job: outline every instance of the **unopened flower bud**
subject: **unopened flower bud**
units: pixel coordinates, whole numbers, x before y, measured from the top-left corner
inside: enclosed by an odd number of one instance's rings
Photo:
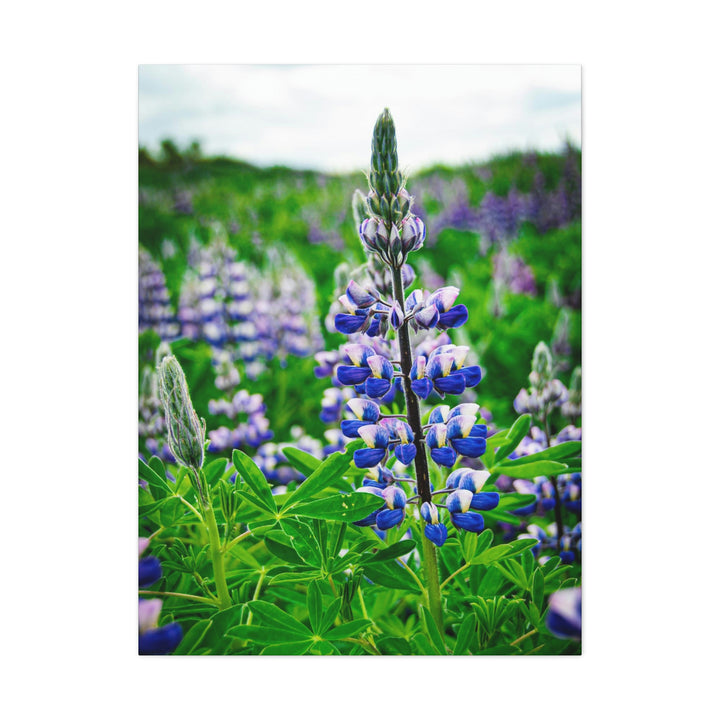
[[[203,466],[205,434],[205,422],[199,419],[193,407],[184,373],[176,358],[172,355],[165,357],[158,368],[160,398],[165,412],[165,418],[168,431],[168,443],[173,454],[179,463],[187,467],[199,470]]]
[[[378,252],[378,247],[377,239],[378,231],[378,222],[373,219],[366,219],[359,225],[359,233],[361,241],[366,249],[371,252]]]
[[[402,226],[402,242],[405,253],[417,250],[422,247],[425,237],[425,228],[424,224],[420,218],[414,216],[403,221]]]
[[[539,381],[536,385],[538,387],[549,381],[552,376],[553,366],[552,354],[549,348],[544,342],[539,342],[534,351],[532,365],[532,371],[537,374]]]

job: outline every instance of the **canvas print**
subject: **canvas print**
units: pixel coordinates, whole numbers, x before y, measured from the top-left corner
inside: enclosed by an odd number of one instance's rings
[[[581,282],[581,177],[580,70],[579,66],[140,66],[139,71],[139,401],[139,654],[144,655],[577,655],[581,654],[582,515]]]

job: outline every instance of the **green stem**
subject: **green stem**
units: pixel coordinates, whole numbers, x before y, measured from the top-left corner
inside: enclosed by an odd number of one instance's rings
[[[412,389],[410,375],[413,362],[408,323],[404,321],[397,333],[400,350],[400,363],[403,376],[403,384],[406,403],[407,420],[413,432],[416,455],[414,460],[418,493],[422,502],[432,503],[432,497],[424,436],[422,426],[419,401]],[[428,540],[423,533],[423,561],[425,585],[431,613],[440,631],[444,632],[437,560],[435,545]],[[405,311],[403,282],[400,268],[393,268],[392,273],[394,298],[404,315]]]
[[[252,532],[251,530],[247,530],[247,531],[236,537],[226,545],[225,550],[227,551],[246,537],[248,537]]]
[[[457,570],[447,577],[440,586],[441,590],[460,573],[469,567],[472,567],[468,564],[464,564]]]
[[[209,499],[203,503],[203,512],[205,525],[208,533],[216,590],[221,610],[228,609],[232,604],[225,575],[224,560],[216,518],[204,476],[201,471],[194,470],[198,486],[203,488],[205,497]]]
[[[172,597],[176,597],[195,601],[213,605],[217,605],[217,602],[208,598],[204,598],[204,597],[181,593],[160,591],[146,590],[139,590],[139,594],[144,595],[154,595]]]

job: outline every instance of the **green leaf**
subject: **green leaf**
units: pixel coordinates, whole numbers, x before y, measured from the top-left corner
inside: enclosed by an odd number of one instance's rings
[[[305,635],[298,634],[281,628],[273,627],[240,625],[229,629],[225,635],[238,639],[245,640],[251,640],[260,644],[267,645],[276,644],[282,642],[296,642],[305,638]]]
[[[373,623],[369,620],[361,619],[359,620],[354,620],[334,628],[324,633],[322,637],[326,640],[340,640],[345,638],[354,637]]]
[[[542,450],[540,452],[518,458],[512,460],[512,464],[517,465],[527,464],[538,461],[545,460],[563,460],[577,456],[581,452],[582,444],[580,441],[568,441]]]
[[[289,538],[283,533],[279,531],[269,531],[264,538],[265,545],[271,553],[281,559],[294,565],[304,565],[303,561],[293,547],[291,547]]]
[[[307,641],[295,642],[290,642],[273,645],[267,647],[261,651],[261,655],[288,655],[296,656],[303,655],[313,646],[314,642],[312,639]]]
[[[352,460],[352,454],[348,452],[335,452],[322,462],[291,496],[288,503],[284,506],[284,510],[295,506],[299,503],[314,496],[340,478],[349,467]]]
[[[289,572],[283,572],[273,576],[269,583],[271,586],[287,584],[306,584],[306,583],[316,579],[320,579],[323,575],[317,570],[300,572],[295,571]]]
[[[227,467],[227,460],[223,457],[218,459],[214,460],[208,464],[203,469],[208,485],[212,488],[225,471]]]
[[[380,550],[376,553],[372,555],[363,557],[363,562],[367,563],[382,562],[400,557],[409,553],[415,548],[416,543],[412,540],[406,539],[393,544]]]
[[[464,619],[458,630],[457,639],[454,650],[453,655],[462,655],[467,649],[474,634],[475,630],[476,619],[474,615],[468,614]]]
[[[463,533],[461,549],[463,558],[467,563],[477,552],[478,538],[479,537],[476,533],[468,532]]]
[[[328,629],[332,626],[339,612],[342,605],[342,598],[335,598],[323,614],[319,629],[319,633],[321,636],[325,634]]]
[[[180,655],[190,655],[199,645],[211,626],[213,621],[209,619],[197,621],[185,634],[181,642],[175,650],[175,654]]]
[[[255,495],[241,489],[234,491],[241,499],[251,504],[262,512],[264,517],[276,517],[276,511],[267,508],[266,504]]]
[[[282,448],[282,452],[292,466],[307,477],[319,467],[322,462],[310,454],[292,446]]]
[[[569,468],[566,464],[553,461],[544,460],[544,461],[524,463],[516,463],[514,461],[504,464],[496,465],[493,469],[493,471],[516,478],[527,479],[533,479],[540,476],[555,476],[566,472]]]
[[[277,514],[277,507],[269,483],[261,471],[248,455],[239,450],[235,449],[232,455],[233,463],[238,472],[239,477],[246,481],[248,486],[265,508],[273,514]]]
[[[280,521],[280,525],[288,537],[293,547],[301,559],[306,563],[314,567],[322,567],[323,561],[321,550],[312,528],[308,525],[295,519],[288,518]]]
[[[375,494],[359,493],[342,494],[314,501],[301,505],[294,509],[292,513],[305,517],[353,522],[365,518],[384,504],[384,500]]]
[[[163,494],[171,494],[172,491],[164,477],[163,478],[141,459],[139,459],[139,478],[144,481],[147,482],[150,487],[163,492]]]
[[[442,636],[434,619],[429,611],[422,604],[420,607],[422,621],[429,638],[438,653],[442,655],[447,655],[447,653]]]
[[[490,547],[494,539],[494,534],[492,530],[486,529],[478,536],[473,533],[478,539],[474,555],[480,554]],[[465,533],[469,535],[472,533]]]
[[[529,585],[527,576],[523,568],[516,560],[505,558],[502,563],[498,564],[497,569],[522,590],[525,591],[529,589]]]
[[[164,464],[161,459],[157,456],[153,456],[149,459],[148,464],[155,473],[160,477],[167,481],[166,469]]]
[[[314,633],[319,634],[321,623],[323,607],[322,596],[318,581],[314,579],[308,587],[307,598],[307,606],[310,623]]]
[[[305,636],[311,636],[312,634],[308,628],[286,612],[282,610],[274,604],[260,600],[253,600],[248,603],[248,606],[254,615],[265,625],[282,629],[288,632],[299,634]]]
[[[378,649],[385,655],[412,655],[412,648],[406,639],[401,637],[389,637],[386,636],[378,638],[376,642]]]
[[[544,598],[544,576],[541,568],[539,566],[534,572],[532,578],[532,591],[531,595],[533,603],[542,611],[542,607]]]
[[[482,511],[482,515],[487,519],[493,520],[496,522],[504,522],[516,526],[522,525],[523,519],[510,513],[503,511],[493,510],[491,511]]]
[[[498,509],[507,511],[520,508],[527,507],[537,500],[536,496],[532,494],[510,493],[505,493],[500,495],[500,501],[498,505]]]
[[[404,590],[408,592],[419,593],[421,592],[411,575],[406,568],[395,561],[391,561],[383,564],[372,564],[364,569],[364,573],[372,582],[382,586]]]
[[[531,426],[532,418],[531,414],[523,414],[516,420],[508,432],[504,443],[497,449],[495,457],[496,463],[502,460],[512,453],[522,440],[527,434]]]
[[[512,553],[512,546],[509,544],[505,544],[494,547],[491,547],[473,557],[468,564],[473,565],[486,564],[490,564]]]

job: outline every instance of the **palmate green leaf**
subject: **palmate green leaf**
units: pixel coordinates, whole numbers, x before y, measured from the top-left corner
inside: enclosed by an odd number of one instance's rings
[[[533,454],[514,459],[511,461],[513,465],[521,465],[543,460],[553,460],[558,461],[576,457],[581,452],[582,444],[580,441],[567,441]]]
[[[459,628],[457,634],[457,639],[453,653],[453,655],[461,655],[466,652],[472,639],[475,630],[476,620],[475,616],[468,614],[464,619]]]
[[[244,501],[248,502],[261,512],[263,517],[269,518],[270,517],[275,518],[277,513],[267,508],[266,504],[255,495],[244,490],[240,489],[235,491],[238,496]]]
[[[306,476],[310,475],[321,465],[321,461],[312,455],[292,446],[282,448],[283,454],[294,468]]]
[[[522,590],[525,591],[530,590],[528,578],[521,564],[513,559],[506,558],[501,562],[496,565],[496,566],[499,571]]]
[[[172,494],[172,491],[163,475],[161,476],[141,459],[139,459],[139,478],[147,483],[153,489],[161,491],[163,495]]]
[[[377,639],[376,644],[379,650],[385,655],[412,655],[412,648],[410,644],[405,638],[397,637],[382,636]]]
[[[363,619],[354,620],[334,628],[328,631],[323,634],[323,639],[333,641],[357,636],[361,632],[371,625],[372,625],[372,621]]]
[[[255,617],[260,621],[262,625],[279,628],[288,632],[310,637],[312,633],[308,628],[286,612],[273,604],[262,600],[253,600],[248,603],[249,608]]]
[[[520,526],[524,519],[505,511],[497,510],[487,511],[483,510],[482,514],[487,520],[489,519],[498,522],[504,522],[516,526]]]
[[[302,502],[311,498],[340,478],[350,466],[353,457],[351,452],[334,452],[327,458],[306,478],[292,495],[284,507],[284,510],[291,508]]]
[[[517,419],[509,430],[502,445],[496,450],[495,457],[495,463],[497,463],[511,454],[527,434],[531,426],[532,418],[531,414],[523,414]]]
[[[532,538],[525,538],[516,540],[511,543],[491,547],[478,554],[468,563],[472,565],[481,564],[489,564],[494,563],[502,559],[511,557],[520,554],[526,549],[534,546],[538,542]]]
[[[548,476],[561,474],[568,471],[568,464],[546,460],[542,460],[537,462],[521,463],[514,461],[494,466],[493,472],[497,472],[511,477],[523,479],[533,479],[540,476]]]
[[[342,605],[342,598],[335,598],[324,612],[320,624],[319,633],[322,637],[333,624],[339,612]]]
[[[239,450],[235,449],[232,455],[233,463],[238,472],[239,478],[242,478],[250,489],[265,508],[267,510],[273,514],[277,514],[277,507],[268,482],[262,472],[249,456]]]
[[[383,498],[367,493],[357,493],[341,494],[303,504],[289,511],[293,514],[304,517],[334,520],[346,522],[353,522],[364,518],[384,504]]]

